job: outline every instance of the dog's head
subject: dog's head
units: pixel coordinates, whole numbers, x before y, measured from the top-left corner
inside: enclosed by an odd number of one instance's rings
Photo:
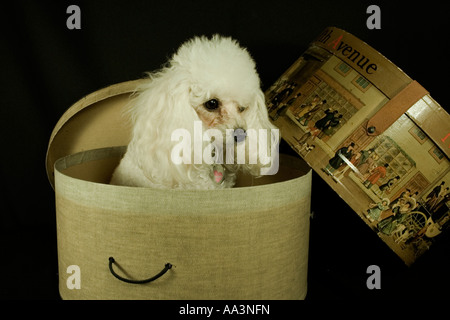
[[[182,45],[171,61],[173,67],[186,75],[189,94],[189,103],[204,124],[206,128],[245,128],[250,125],[254,125],[259,128],[269,126],[266,111],[264,96],[260,88],[260,80],[257,73],[255,64],[249,53],[234,40],[230,38],[221,37],[216,35],[209,39],[205,37],[195,38]]]
[[[264,95],[260,88],[260,81],[255,64],[249,53],[231,38],[216,35],[210,38],[197,37],[185,42],[171,58],[166,66],[158,72],[149,74],[149,81],[138,89],[138,95],[132,114],[135,123],[134,132],[134,139],[146,140],[152,145],[147,152],[152,152],[154,157],[158,152],[162,158],[164,153],[171,155],[177,142],[173,140],[172,132],[182,129],[191,134],[190,145],[191,153],[194,153],[195,124],[202,122],[202,146],[212,144],[215,149],[215,161],[224,164],[231,172],[241,168],[255,175],[261,174],[260,169],[272,164],[258,158],[257,162],[248,157],[253,152],[259,152],[251,144],[257,143],[270,154],[274,144],[278,146],[279,133],[269,120]],[[240,144],[245,144],[245,161],[237,159]],[[264,144],[260,139],[265,139]],[[232,141],[234,147],[230,147]]]

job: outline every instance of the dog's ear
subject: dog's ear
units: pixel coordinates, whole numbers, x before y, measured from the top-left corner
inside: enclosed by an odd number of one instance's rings
[[[276,127],[270,122],[267,109],[264,93],[260,89],[255,95],[253,105],[251,108],[251,115],[248,120],[248,128],[259,128],[276,129]]]
[[[172,133],[178,129],[186,129],[193,135],[194,121],[199,121],[197,114],[190,104],[190,91],[188,79],[174,69],[167,68],[157,74],[150,74],[148,80],[138,90],[136,98],[132,101],[131,116],[133,123],[133,136],[128,148],[138,155],[135,160],[148,179],[160,182],[170,183],[170,180],[177,176],[176,172],[182,170],[180,166],[175,164],[171,159],[171,152],[178,141],[171,141]],[[181,174],[178,178],[182,180],[187,175]]]
[[[252,108],[252,113],[248,122],[248,128],[258,129],[258,164],[253,168],[249,167],[253,175],[258,175],[257,170],[259,170],[259,175],[269,175],[275,174],[278,170],[278,154],[280,137],[278,128],[270,122],[263,92],[261,90],[256,94]],[[259,133],[259,129],[266,130],[266,134],[262,135]],[[261,146],[265,146],[264,151],[261,150]],[[266,141],[260,141],[265,136]]]
[[[198,120],[197,114],[189,102],[190,84],[188,79],[174,70],[168,68],[156,74],[149,74],[148,80],[137,89],[136,97],[132,102],[131,115],[135,128],[142,130],[138,127],[143,126],[145,130],[157,129],[158,133],[162,130],[170,130],[184,126],[191,121]]]

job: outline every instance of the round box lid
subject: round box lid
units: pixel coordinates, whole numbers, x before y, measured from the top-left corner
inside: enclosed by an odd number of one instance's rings
[[[123,112],[129,101],[129,97],[143,80],[141,79],[121,83],[110,86],[91,93],[74,104],[64,113],[56,125],[51,135],[48,146],[46,157],[46,167],[48,179],[54,189],[54,164],[59,158],[82,151],[87,150],[106,147],[128,145],[130,137],[130,128],[129,123]]]

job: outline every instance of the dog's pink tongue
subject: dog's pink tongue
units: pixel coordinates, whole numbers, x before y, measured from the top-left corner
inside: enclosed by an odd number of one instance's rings
[[[223,173],[217,170],[214,170],[214,174],[215,180],[216,183],[220,183],[222,181],[223,177]]]

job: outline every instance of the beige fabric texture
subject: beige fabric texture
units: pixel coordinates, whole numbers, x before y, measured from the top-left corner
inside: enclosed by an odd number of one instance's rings
[[[115,186],[106,183],[124,151],[125,147],[110,147],[82,152],[59,159],[55,164],[55,184],[60,292],[63,299],[276,299],[304,299],[307,291],[307,278],[311,184],[311,171],[301,159],[281,156],[279,173],[274,176],[267,176],[258,181],[261,185],[247,186],[221,190],[204,191],[184,190],[168,190]],[[116,279],[109,271],[108,258],[112,256],[116,260],[115,271],[123,277],[138,280],[148,278],[160,272],[167,262],[174,266],[159,279],[147,284],[129,284]],[[79,289],[70,289],[66,281],[73,275],[69,268],[74,265],[79,267]],[[253,180],[245,180],[241,185],[256,184]]]

